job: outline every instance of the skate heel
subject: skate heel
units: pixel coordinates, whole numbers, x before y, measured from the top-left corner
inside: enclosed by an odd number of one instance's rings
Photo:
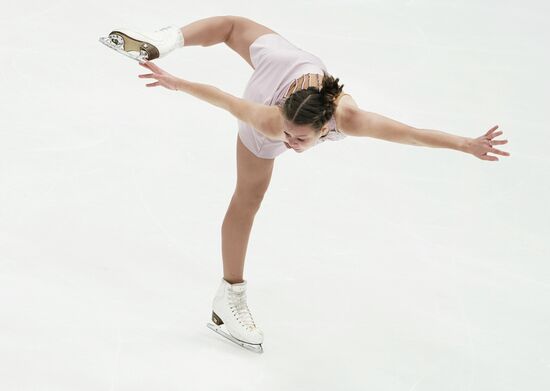
[[[214,312],[212,312],[212,321],[218,326],[223,324],[223,322],[221,318]]]
[[[159,50],[153,45],[147,42],[142,41],[134,39],[123,33],[119,31],[112,31],[108,36],[120,45],[122,39],[123,46],[123,50],[127,52],[134,51],[145,54],[146,53],[148,61],[159,57]]]

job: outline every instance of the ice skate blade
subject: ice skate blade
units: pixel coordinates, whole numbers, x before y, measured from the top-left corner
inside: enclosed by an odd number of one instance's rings
[[[100,37],[99,40],[102,43],[106,46],[118,52],[139,62],[142,62],[148,60],[147,55],[145,54],[139,54],[136,52],[127,52],[124,50],[113,46],[109,37]]]
[[[249,344],[245,342],[239,340],[235,338],[231,335],[222,330],[220,326],[215,325],[211,323],[207,323],[207,327],[238,345],[250,351],[257,353],[263,353],[263,348],[261,344]]]

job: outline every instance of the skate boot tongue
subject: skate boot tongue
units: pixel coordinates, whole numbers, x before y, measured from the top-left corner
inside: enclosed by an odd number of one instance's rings
[[[230,284],[230,288],[232,292],[238,293],[245,292],[246,290],[246,281],[244,281],[244,282],[232,284]]]

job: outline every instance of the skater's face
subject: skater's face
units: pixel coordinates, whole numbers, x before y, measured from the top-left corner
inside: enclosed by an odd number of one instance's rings
[[[323,126],[320,132],[316,132],[310,125],[296,125],[285,119],[283,122],[284,126],[283,132],[286,140],[285,145],[289,148],[294,149],[297,153],[301,153],[315,145],[318,139],[328,131],[328,125]]]

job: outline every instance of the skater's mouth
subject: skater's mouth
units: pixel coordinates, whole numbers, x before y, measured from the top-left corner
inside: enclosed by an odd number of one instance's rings
[[[288,143],[284,142],[285,146],[289,149],[292,149],[299,150],[299,149],[291,147]]]

